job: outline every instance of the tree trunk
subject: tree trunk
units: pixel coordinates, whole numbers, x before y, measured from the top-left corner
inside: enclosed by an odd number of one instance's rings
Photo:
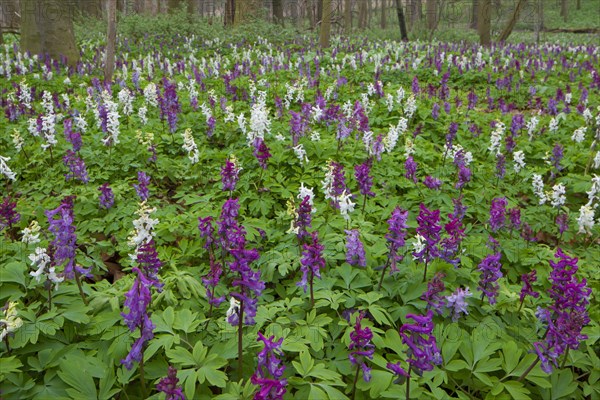
[[[478,31],[480,39],[480,45],[488,47],[491,45],[491,0],[479,0],[478,15]]]
[[[105,64],[104,73],[104,82],[111,82],[113,74],[115,62],[116,34],[116,0],[107,0],[107,39]]]
[[[352,0],[345,0],[344,3],[344,29],[347,34],[351,32],[352,26]]]
[[[535,0],[535,5],[536,9],[535,14],[535,32],[536,44],[538,44],[540,39],[540,35],[541,29],[542,31],[544,27],[543,6],[543,0]]]
[[[317,23],[321,22],[322,24],[323,16],[323,8],[324,10],[323,0],[317,0],[317,15],[316,13],[317,18],[316,19]]]
[[[322,13],[320,35],[320,39],[319,43],[321,48],[325,48],[329,47],[330,35],[331,23],[332,5],[331,0],[323,0],[322,9]]]
[[[478,8],[479,0],[473,0],[472,3],[471,13],[470,24],[470,28],[473,29],[478,29]]]
[[[3,30],[2,25],[2,21],[3,23],[1,16],[1,12],[0,14],[0,45],[3,45],[4,43]]]
[[[240,1],[235,1],[235,12],[234,23],[235,25],[242,24],[250,22],[254,22],[258,17],[261,10],[261,1],[257,0],[244,0]]]
[[[235,11],[236,5],[235,0],[225,0],[224,24],[224,26],[233,26],[234,22]]]
[[[396,0],[396,6],[397,14],[400,30],[401,35],[401,39],[404,41],[408,41],[408,37],[407,32],[405,17],[403,9],[401,0]]]
[[[437,0],[427,0],[426,3],[426,9],[427,26],[429,30],[433,30],[436,28],[437,14]]]
[[[380,23],[381,29],[386,29],[386,17],[387,19],[386,11],[387,1],[385,0],[380,0],[381,4],[381,16]]]
[[[273,22],[276,24],[284,25],[283,6],[282,1],[284,0],[273,0],[272,6],[273,8]]]
[[[568,19],[568,0],[561,0],[561,7],[560,14],[563,18],[565,23]]]
[[[21,0],[21,50],[30,52],[34,54],[46,54],[55,59],[59,59],[62,55],[66,58],[68,65],[73,66],[77,64],[80,56],[74,37],[72,15],[73,8],[69,6],[70,2],[66,0]]]
[[[576,10],[580,10],[581,8],[581,2],[582,1],[578,0],[576,2]]]
[[[510,19],[501,34],[498,40],[500,42],[504,42],[510,35],[515,25],[518,20],[520,14],[526,3],[526,0],[518,0],[512,15]]]
[[[368,5],[368,0],[360,0],[359,3],[359,29],[363,30],[366,29],[367,25],[367,15],[368,9],[369,3]]]

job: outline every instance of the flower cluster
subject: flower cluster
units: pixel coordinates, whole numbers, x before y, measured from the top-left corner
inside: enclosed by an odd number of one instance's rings
[[[2,328],[0,331],[0,341],[3,341],[8,335],[13,333],[23,325],[22,319],[18,316],[17,303],[12,301],[7,303],[7,305],[1,309],[0,309],[3,313],[3,318],[0,319],[0,325]]]
[[[269,148],[265,143],[264,139],[258,137],[254,139],[253,146],[254,147],[253,154],[256,158],[261,168],[267,170],[267,165],[268,159],[272,156]]]
[[[418,225],[417,230],[418,235],[422,237],[425,242],[421,249],[414,252],[412,257],[421,262],[427,264],[435,258],[439,256],[438,244],[440,240],[440,236],[439,234],[441,230],[440,221],[440,210],[430,211],[422,202],[420,205],[420,211],[417,220]]]
[[[299,239],[303,239],[309,235],[307,228],[311,227],[312,217],[311,197],[307,194],[300,203],[297,210],[295,212],[296,217],[293,223],[297,235]]]
[[[15,181],[16,179],[16,175],[8,166],[6,162],[6,161],[10,160],[10,157],[6,157],[0,156],[0,174],[4,175],[6,178]]]
[[[105,183],[98,188],[98,189],[101,193],[99,197],[100,208],[109,209],[114,205],[114,196],[113,192],[108,183]]]
[[[363,378],[365,382],[369,382],[371,378],[371,369],[366,362],[366,358],[371,359],[373,358],[374,350],[374,346],[371,342],[373,334],[369,327],[361,328],[361,322],[364,317],[364,312],[360,312],[357,317],[355,322],[354,329],[350,334],[350,339],[351,341],[349,347],[350,351],[349,358],[351,364],[361,368],[363,372]]]
[[[41,280],[43,274],[46,278],[46,282],[49,282],[50,285],[54,283],[56,291],[58,289],[59,285],[64,279],[64,277],[59,277],[55,271],[55,267],[51,261],[51,257],[47,253],[46,248],[37,247],[33,253],[28,256],[32,263],[32,266],[38,270],[30,272],[30,276],[34,277],[39,284]]]
[[[484,296],[488,297],[490,304],[492,305],[496,303],[496,298],[499,288],[498,280],[502,277],[500,258],[501,260],[501,252],[486,256],[479,265],[478,268],[481,273],[478,290],[482,291]]]
[[[0,204],[0,232],[6,228],[11,229],[13,225],[20,221],[21,216],[16,210],[16,202],[11,201],[11,198],[7,195]]]
[[[323,254],[324,246],[319,243],[318,234],[316,231],[311,234],[312,239],[312,243],[305,243],[303,246],[303,250],[301,260],[301,265],[302,279],[295,285],[302,287],[305,293],[307,289],[309,272],[311,283],[314,277],[320,278],[320,270],[325,267],[326,263]]]
[[[530,272],[526,274],[521,274],[521,281],[523,284],[520,294],[520,302],[523,302],[526,296],[531,296],[535,298],[539,298],[539,293],[533,290],[532,284],[537,280],[536,271],[535,269]]]
[[[196,164],[199,160],[199,152],[192,133],[191,129],[187,128],[182,134],[184,143],[182,147],[187,153],[190,160],[191,164]]]
[[[67,196],[62,202],[60,206],[53,210],[47,210],[45,213],[48,219],[49,225],[49,231],[55,236],[51,244],[55,250],[53,256],[52,262],[54,266],[59,266],[66,262],[63,273],[66,278],[72,279],[74,276],[76,244],[77,238],[75,231],[73,211],[73,198]]]
[[[89,183],[89,178],[87,172],[86,166],[82,158],[79,157],[77,153],[71,150],[67,150],[63,160],[64,165],[69,168],[69,173],[65,174],[66,180],[75,179],[79,180],[84,183]]]
[[[156,389],[166,395],[165,400],[185,400],[183,392],[181,388],[176,385],[179,381],[176,375],[177,375],[177,370],[173,367],[169,365],[167,377],[161,379],[157,385],[156,384]]]
[[[148,186],[150,183],[150,176],[149,176],[144,172],[139,170],[138,175],[138,184],[133,185],[135,189],[137,194],[140,198],[142,201],[146,201],[149,197],[149,193]]]
[[[232,155],[226,162],[224,166],[222,167],[221,171],[222,191],[234,191],[239,178],[239,173],[241,169],[236,158]]]
[[[577,263],[579,259],[570,257],[558,248],[555,256],[559,261],[550,261],[551,271],[549,278],[552,284],[549,294],[554,303],[547,309],[539,309],[539,316],[542,321],[547,324],[547,334],[541,342],[534,343],[535,350],[541,362],[542,369],[547,373],[551,373],[553,368],[558,366],[558,359],[568,349],[577,350],[579,343],[588,337],[582,333],[582,328],[590,322],[587,310],[591,289],[587,287],[587,283],[585,279],[580,282],[575,276],[578,269]]]
[[[366,266],[365,252],[364,247],[359,237],[360,233],[358,229],[351,230],[345,230],[346,235],[346,260],[350,265],[364,267]]]
[[[411,314],[407,314],[406,318],[414,320],[413,324],[404,323],[400,329],[400,335],[402,338],[402,342],[408,346],[407,354],[410,367],[409,371],[414,371],[421,377],[424,371],[431,371],[434,365],[438,365],[442,363],[442,358],[434,335],[432,335],[434,325],[432,321],[433,313],[430,309],[425,316]]]
[[[437,272],[434,276],[427,284],[427,291],[421,295],[421,299],[427,302],[427,309],[431,309],[439,315],[442,314],[445,303],[444,297],[440,295],[445,289],[444,281],[443,283],[442,279],[446,276],[443,272]]]
[[[440,241],[440,258],[457,267],[460,263],[460,257],[458,257],[460,244],[465,236],[465,231],[462,227],[462,220],[459,218],[449,214],[450,221],[443,227],[447,233],[449,235]]]
[[[496,232],[504,227],[505,223],[506,215],[506,207],[508,203],[505,197],[499,197],[492,200],[490,211],[490,216],[489,221],[492,232]]]
[[[372,177],[369,175],[370,173],[371,164],[369,160],[362,164],[355,166],[355,177],[359,185],[359,190],[362,195],[372,197],[376,195],[371,190],[373,183]]]
[[[460,318],[461,314],[469,315],[467,309],[468,305],[466,302],[466,297],[473,296],[469,288],[463,289],[459,287],[452,295],[446,297],[446,307],[450,309],[452,314],[452,321],[455,322]]]
[[[391,265],[390,274],[398,271],[397,264],[398,262],[402,261],[403,257],[401,254],[398,254],[399,249],[405,246],[406,229],[408,228],[407,222],[408,216],[408,211],[404,210],[397,206],[393,211],[391,217],[388,221],[388,232],[385,236],[389,248],[388,261]]]
[[[282,359],[284,355],[281,349],[282,337],[278,341],[274,341],[274,336],[267,338],[259,331],[257,340],[264,342],[264,348],[258,353],[258,363],[256,371],[251,377],[251,383],[260,387],[258,392],[254,396],[254,400],[281,400],[286,392],[287,380],[282,378],[285,368],[282,363]]]

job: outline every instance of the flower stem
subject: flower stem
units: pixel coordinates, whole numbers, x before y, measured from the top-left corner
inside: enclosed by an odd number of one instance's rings
[[[523,300],[521,300],[519,307],[517,311],[518,314],[521,310],[524,302],[524,297]]]
[[[367,197],[366,193],[364,196],[362,208],[362,213],[364,217],[364,215],[365,209]]]
[[[529,373],[537,364],[540,361],[538,356],[535,360],[527,369],[517,380],[519,382],[521,382]]]
[[[423,278],[423,282],[426,282],[427,278],[427,274],[428,262],[425,262],[425,265]]]
[[[408,375],[406,382],[406,400],[410,400],[410,379],[411,367],[413,366],[409,366]]]
[[[568,358],[569,352],[570,347],[567,347],[565,354],[565,355],[561,364],[561,368],[562,370],[565,366]]]
[[[48,288],[48,312],[50,312],[52,308],[52,288],[51,284]]]
[[[357,364],[357,366],[356,371],[353,383],[352,391],[351,396],[351,400],[353,400],[355,399],[356,389],[356,385],[358,380],[360,368]]]
[[[311,270],[310,279],[310,293],[311,307],[314,308],[314,293],[313,288],[314,274]]]
[[[239,316],[238,327],[238,370],[239,378],[241,381],[243,374],[243,317],[244,301],[240,299],[240,306],[238,316]]]
[[[83,291],[82,284],[80,279],[79,274],[76,267],[73,268],[75,278],[79,291],[81,297],[83,301],[86,306],[88,305],[88,301]]]
[[[143,349],[142,352],[141,358],[139,364],[140,383],[142,394],[142,398],[147,398],[147,394],[145,378],[144,367],[144,360]]]
[[[390,257],[388,255],[388,258],[384,267],[382,271],[381,277],[379,282],[377,290],[379,291],[381,289],[385,274],[386,271],[389,266],[390,261]]]

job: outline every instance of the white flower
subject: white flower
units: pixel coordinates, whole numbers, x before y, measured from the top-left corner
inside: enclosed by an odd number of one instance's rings
[[[586,192],[588,195],[588,201],[587,206],[592,206],[593,202],[599,198],[598,195],[600,192],[600,176],[596,175],[591,179],[592,185],[590,191]]]
[[[577,220],[579,228],[578,233],[582,233],[591,234],[594,226],[594,208],[587,205],[583,205],[580,209],[580,214]]]
[[[523,151],[517,151],[513,153],[514,169],[516,173],[519,173],[525,166],[526,165],[524,160],[525,156]]]
[[[246,134],[247,130],[246,125],[246,121],[245,117],[243,113],[241,113],[238,117],[237,119],[238,125],[242,133]]]
[[[269,112],[266,106],[266,92],[260,92],[257,100],[251,108],[250,123],[250,131],[247,136],[248,145],[251,145],[257,137],[264,139],[265,134],[270,132],[270,128],[271,122],[269,118]]]
[[[147,107],[145,106],[143,106],[138,109],[138,116],[140,119],[143,125],[146,125],[148,121],[146,114],[147,114]]]
[[[352,195],[345,190],[341,195],[337,197],[337,201],[339,206],[341,215],[343,216],[346,221],[350,219],[349,213],[354,211],[355,203],[351,201]]]
[[[531,141],[533,138],[533,136],[536,131],[539,121],[540,120],[536,117],[534,116],[527,122],[526,126],[528,131],[529,140]]]
[[[565,204],[564,203],[566,199],[565,195],[566,191],[565,190],[565,186],[562,184],[557,184],[553,186],[553,187],[551,203],[552,206],[558,208]]]
[[[394,98],[392,94],[388,93],[386,96],[386,103],[389,114],[390,113],[393,111],[394,105]]]
[[[6,161],[10,160],[10,157],[6,157],[0,156],[0,173],[7,177],[9,179],[15,181],[16,179],[16,174],[10,169],[6,163]]]
[[[81,114],[79,114],[74,116],[74,122],[75,126],[81,133],[85,133],[87,130],[87,121],[83,118]]]
[[[19,151],[21,150],[24,144],[24,140],[21,136],[19,131],[15,128],[11,136],[12,137],[13,145],[14,145],[16,150]]]
[[[34,244],[40,242],[39,235],[40,230],[40,226],[37,221],[33,220],[28,227],[23,229],[22,234],[23,235],[21,241],[27,244]]]
[[[152,240],[155,234],[154,227],[160,222],[156,219],[151,218],[151,214],[156,211],[156,208],[151,208],[147,206],[145,201],[140,203],[140,207],[135,213],[140,217],[133,221],[134,231],[128,239],[128,245],[135,248],[135,252],[129,255],[134,260],[136,259],[140,246],[147,243]]]
[[[124,88],[120,90],[118,94],[118,98],[119,102],[122,106],[123,113],[128,116],[130,116],[133,112],[133,107],[132,103],[133,101],[133,97],[129,89],[128,88]]]
[[[37,247],[33,253],[29,255],[33,267],[38,269],[35,271],[30,271],[30,276],[34,277],[39,284],[43,275],[45,275],[47,280],[55,284],[55,290],[58,290],[59,285],[64,279],[64,277],[59,277],[55,271],[55,267],[51,265],[51,259],[47,254],[45,248]]]
[[[233,297],[231,297],[230,300],[230,306],[226,313],[226,317],[225,319],[227,323],[229,318],[230,317],[238,312],[240,308],[240,302]]]
[[[310,137],[311,141],[319,142],[321,140],[320,133],[317,131],[313,131]]]
[[[14,302],[9,302],[7,307],[4,313],[4,318],[0,320],[0,324],[3,328],[0,332],[0,341],[4,340],[5,337],[10,333],[14,332],[23,325],[23,321],[18,315],[16,307],[18,303]]]
[[[193,137],[191,129],[187,128],[182,134],[184,142],[183,146],[182,146],[184,150],[188,153],[188,157],[192,164],[196,164],[199,160],[199,152],[196,144]]]
[[[549,131],[553,133],[555,133],[558,129],[559,124],[559,120],[558,119],[553,117],[550,122],[549,125]]]
[[[157,88],[155,84],[151,82],[144,89],[144,97],[147,103],[150,105],[154,107],[158,107]]]
[[[501,122],[497,120],[495,129],[491,132],[490,145],[488,148],[492,154],[500,154],[500,148],[505,131],[505,125]]]
[[[424,250],[426,245],[425,240],[425,239],[422,235],[418,234],[417,234],[415,238],[415,240],[412,244],[414,249],[413,254],[419,253],[423,251]],[[413,255],[413,259],[415,260],[418,258]]]
[[[570,104],[572,99],[572,93],[569,93],[565,94],[565,100],[564,100],[566,104]]]
[[[595,169],[599,169],[600,167],[600,151],[598,151],[595,156],[593,162],[594,160],[594,164],[593,168]]]
[[[593,116],[589,108],[586,108],[582,114],[586,123],[587,124],[589,125],[593,118]]]
[[[309,162],[306,152],[302,144],[298,144],[297,146],[293,147],[294,152],[296,156],[299,160],[301,164],[302,165],[303,165]]]
[[[585,134],[587,130],[587,127],[581,127],[577,129],[576,129],[571,137],[571,139],[577,143],[580,143],[585,140]]]
[[[313,214],[316,210],[314,206],[314,193],[313,188],[309,188],[305,187],[303,182],[302,182],[299,189],[299,193],[297,197],[299,199],[300,199],[302,202],[307,195],[309,198],[309,203],[311,207]]]
[[[413,94],[411,94],[406,101],[406,103],[404,107],[404,111],[409,120],[412,116],[413,116],[417,109],[417,104],[415,98]]]
[[[541,175],[537,174],[534,174],[533,177],[532,181],[533,189],[534,194],[539,198],[539,203],[540,205],[545,204],[546,200],[547,202],[547,197],[544,191],[544,183],[543,183]]]

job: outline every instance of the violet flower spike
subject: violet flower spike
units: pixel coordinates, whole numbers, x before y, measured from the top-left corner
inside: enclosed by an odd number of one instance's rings
[[[135,189],[137,194],[140,198],[142,201],[146,201],[149,197],[149,193],[148,186],[150,183],[150,176],[149,176],[144,172],[139,170],[138,175],[138,184],[133,185]]]
[[[462,314],[468,315],[468,305],[466,301],[466,297],[473,296],[468,287],[464,289],[458,287],[452,295],[446,297],[446,307],[451,310],[452,320],[453,322],[457,322],[460,318]]]
[[[496,304],[496,298],[499,288],[498,280],[503,276],[501,270],[502,266],[500,262],[501,257],[501,253],[499,252],[494,254],[486,256],[479,265],[478,268],[481,273],[478,289],[482,292],[482,299],[488,297],[490,305]]]
[[[427,308],[432,310],[439,315],[442,314],[445,303],[445,298],[439,294],[445,290],[445,286],[442,280],[446,275],[442,272],[437,272],[432,279],[428,282],[427,287],[427,291],[419,298],[427,302]]]
[[[352,365],[355,365],[363,371],[363,378],[365,382],[369,382],[371,378],[371,368],[366,364],[366,359],[373,359],[374,350],[374,346],[371,342],[373,334],[369,327],[361,328],[361,322],[364,317],[364,310],[358,314],[354,328],[354,329],[350,334],[350,341],[349,350],[351,350],[349,354],[349,359]]]
[[[350,265],[364,267],[366,266],[365,252],[364,247],[359,237],[360,233],[358,229],[351,230],[345,230],[346,235],[346,260]]]
[[[109,209],[114,205],[114,196],[113,192],[108,183],[105,183],[98,188],[98,189],[101,193],[99,197],[100,208]]]
[[[414,371],[421,377],[423,372],[433,370],[434,366],[442,364],[442,358],[436,342],[436,338],[432,334],[434,326],[432,321],[433,313],[430,309],[425,316],[421,316],[407,313],[406,317],[415,321],[413,324],[405,323],[400,329],[400,334],[403,343],[410,347],[407,351],[408,360],[407,361],[410,365],[410,369]]]
[[[177,386],[179,380],[176,375],[177,375],[177,370],[173,367],[169,365],[167,377],[161,379],[157,385],[156,384],[156,389],[166,395],[165,400],[185,400],[183,392],[181,388]]]
[[[508,202],[504,196],[499,198],[494,198],[491,205],[490,212],[490,216],[489,221],[492,232],[496,232],[504,227],[505,223],[506,215],[506,207]]]
[[[286,392],[287,379],[282,379],[285,367],[282,363],[284,355],[281,346],[284,338],[280,338],[278,341],[274,341],[274,336],[267,338],[259,331],[257,340],[264,342],[264,348],[258,353],[258,363],[256,371],[251,377],[251,383],[260,387],[254,398],[256,400],[281,400]]]
[[[14,225],[20,221],[21,215],[16,210],[16,202],[11,201],[11,198],[8,196],[4,198],[2,203],[0,203],[0,232],[6,228],[11,229],[13,225]]]

